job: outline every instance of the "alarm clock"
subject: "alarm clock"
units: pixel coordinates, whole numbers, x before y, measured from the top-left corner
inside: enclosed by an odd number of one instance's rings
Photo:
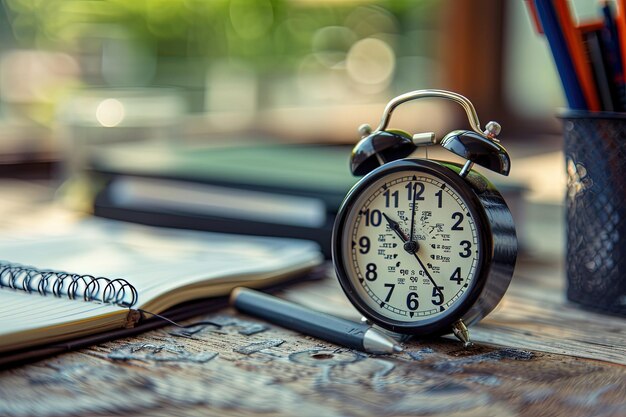
[[[397,335],[430,336],[453,333],[468,347],[471,343],[467,327],[485,317],[499,303],[511,281],[517,256],[517,240],[512,216],[502,196],[488,179],[472,168],[476,165],[505,176],[509,174],[511,164],[509,155],[496,137],[500,132],[500,125],[490,121],[482,130],[474,107],[468,99],[456,93],[442,90],[418,90],[398,96],[387,104],[380,124],[374,132],[367,124],[359,128],[362,138],[352,151],[350,166],[354,176],[363,176],[345,197],[335,221],[332,240],[332,258],[339,282],[347,297],[369,323]],[[402,131],[387,128],[394,109],[402,103],[423,98],[440,98],[454,101],[464,108],[472,130],[454,130],[438,141],[432,132],[411,135]],[[436,144],[463,158],[463,163],[412,157],[417,149]]]

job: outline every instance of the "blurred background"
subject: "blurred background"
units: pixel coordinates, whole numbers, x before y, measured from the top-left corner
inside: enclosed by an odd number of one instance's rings
[[[280,0],[2,0],[0,11],[0,55],[1,141],[4,152],[47,151],[58,155],[63,135],[56,128],[92,123],[94,128],[137,127],[135,132],[117,140],[140,140],[158,137],[180,143],[218,141],[231,134],[269,136],[280,140],[354,143],[356,126],[364,122],[376,123],[385,103],[396,94],[423,88],[442,88],[457,91],[472,99],[480,115],[500,121],[508,138],[555,130],[559,126],[553,121],[554,108],[564,103],[545,41],[536,35],[522,1],[351,0],[339,1]],[[429,128],[431,122],[444,131],[462,122],[463,113],[453,108],[449,111],[432,110],[429,118],[408,110],[399,116],[404,129]],[[440,104],[428,103],[420,112]],[[118,134],[107,128],[107,136]]]
[[[537,35],[523,2],[518,0],[80,0],[0,0],[0,174],[6,178],[51,179],[56,197],[87,212],[145,222],[146,206],[164,205],[161,212],[210,210],[210,218],[220,217],[240,201],[216,209],[209,195],[225,195],[231,187],[262,192],[274,191],[306,197],[321,196],[331,216],[338,203],[324,198],[332,191],[341,197],[355,180],[347,171],[348,148],[359,140],[355,129],[362,123],[377,125],[385,105],[392,97],[411,90],[434,88],[453,90],[466,96],[474,103],[483,124],[494,119],[503,125],[502,139],[513,155],[513,177],[508,183],[512,204],[524,196],[559,208],[565,186],[563,163],[555,152],[561,148],[560,123],[555,117],[556,108],[566,103],[544,38]],[[434,131],[441,137],[450,130],[468,127],[463,110],[454,104],[434,100],[408,104],[395,113],[391,125],[411,132]],[[132,177],[184,180],[181,184],[127,182],[111,189],[111,183]],[[111,209],[140,203],[145,207],[135,217]],[[158,218],[151,223],[188,227],[190,220],[173,222]],[[173,207],[174,201],[196,201],[195,207]],[[165,200],[163,195],[182,189],[187,193]],[[275,144],[298,144],[309,148],[275,148]],[[536,173],[537,160],[553,175]],[[338,145],[338,153],[319,148],[323,144]],[[199,183],[219,186],[213,189],[196,189]],[[323,152],[317,156],[300,149]]]

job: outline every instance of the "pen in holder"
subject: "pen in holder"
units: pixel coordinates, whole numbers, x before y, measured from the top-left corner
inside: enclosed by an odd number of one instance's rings
[[[626,316],[626,113],[593,112],[569,110],[560,114],[564,127],[564,149],[567,174],[566,213],[567,247],[566,254],[567,294],[568,299],[590,309]]]

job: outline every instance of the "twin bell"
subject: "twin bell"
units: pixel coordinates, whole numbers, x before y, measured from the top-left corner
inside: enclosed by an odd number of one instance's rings
[[[467,161],[459,174],[463,177],[467,176],[474,163],[505,176],[509,174],[511,164],[509,154],[496,138],[502,127],[496,122],[492,121],[488,122],[484,131],[480,129],[480,125],[474,107],[468,99],[456,93],[440,90],[418,90],[397,97],[390,101],[384,111],[382,121],[375,131],[368,125],[359,126],[359,133],[362,138],[353,149],[350,163],[352,175],[363,176],[380,166],[392,161],[408,157],[420,147],[437,144]],[[434,132],[419,133],[412,136],[405,131],[387,128],[391,114],[398,105],[407,101],[427,97],[434,97],[452,100],[462,105],[468,115],[468,119],[473,130],[454,130],[443,137],[439,142],[436,138]]]

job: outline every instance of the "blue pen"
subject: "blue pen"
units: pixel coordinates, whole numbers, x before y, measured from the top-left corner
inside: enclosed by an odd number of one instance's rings
[[[558,22],[558,18],[551,0],[534,0],[538,16],[544,32],[550,46],[570,108],[584,110],[588,109],[582,90],[581,86],[576,74],[571,56],[569,54],[564,36]]]

